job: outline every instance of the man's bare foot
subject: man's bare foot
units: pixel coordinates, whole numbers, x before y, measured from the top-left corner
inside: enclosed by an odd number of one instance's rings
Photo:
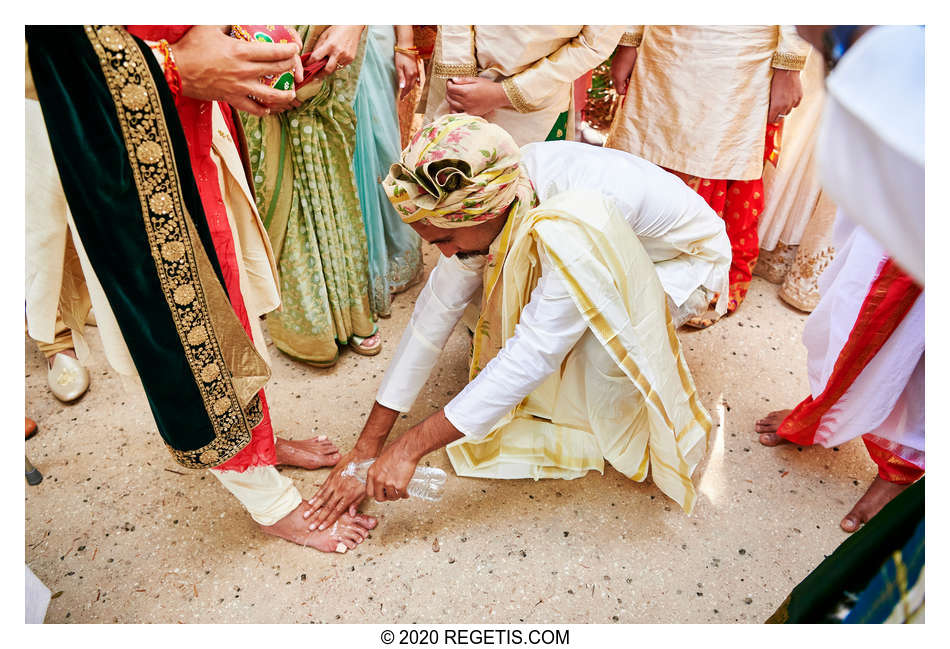
[[[370,531],[378,524],[375,518],[359,514],[352,516],[348,513],[344,513],[333,526],[324,531],[311,531],[308,527],[308,523],[303,517],[303,511],[310,506],[304,501],[274,525],[260,527],[264,532],[307,547],[312,547],[320,551],[344,553],[349,549],[354,549],[368,537]]]
[[[793,411],[790,409],[771,412],[763,418],[756,421],[755,425],[755,429],[759,436],[759,442],[766,446],[775,446],[788,442],[776,433],[784,419]]]
[[[852,533],[859,529],[862,524],[866,523],[901,492],[909,486],[908,484],[897,484],[884,480],[877,475],[867,490],[851,510],[840,523],[841,528],[848,533]]]
[[[336,446],[324,436],[320,436],[307,440],[290,440],[278,437],[276,441],[276,452],[277,464],[308,469],[317,469],[323,467],[334,466],[340,459],[340,454]]]

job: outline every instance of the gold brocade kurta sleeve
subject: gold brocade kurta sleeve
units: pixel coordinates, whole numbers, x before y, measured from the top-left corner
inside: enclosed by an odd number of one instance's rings
[[[773,67],[792,69],[806,60],[808,44],[795,35],[793,29],[772,25],[734,26],[691,26],[651,25],[643,28],[641,41],[625,99],[612,127],[606,146],[623,150],[675,171],[709,179],[754,180],[762,176],[766,128]]]
[[[805,65],[811,46],[798,35],[794,26],[784,25],[780,27],[778,43],[772,61],[772,68],[791,70],[802,70]]]
[[[622,27],[584,25],[576,35],[559,46],[556,50],[537,59],[529,67],[506,78],[503,85],[510,101],[516,110],[523,113],[535,111],[556,99],[559,89],[566,86],[608,58],[622,35]]]
[[[619,43],[620,46],[627,46],[638,47],[642,41],[644,26],[642,25],[632,25],[626,27]]]
[[[616,46],[624,32],[624,26],[558,25],[440,25],[433,57],[433,74],[427,102],[426,122],[450,112],[445,96],[446,79],[457,76],[479,76],[501,82],[512,106],[495,110],[484,118],[505,128],[514,138],[519,146],[545,139],[560,114],[570,109],[573,81],[605,60]]]

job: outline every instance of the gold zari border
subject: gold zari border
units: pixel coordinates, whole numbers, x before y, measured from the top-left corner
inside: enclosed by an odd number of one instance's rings
[[[446,64],[439,62],[434,62],[432,72],[433,76],[439,78],[448,78],[458,76],[477,76],[477,69],[476,64]]]
[[[514,78],[506,78],[502,83],[502,87],[512,106],[520,113],[527,113],[532,112],[536,109],[530,105],[513,79]]]
[[[792,70],[800,70],[804,68],[807,58],[808,57],[789,53],[781,53],[777,52],[772,55],[771,67],[779,69]]]
[[[130,34],[117,26],[86,26],[85,31],[97,55],[114,103],[139,197],[150,248],[164,296],[215,435],[210,443],[193,450],[168,449],[178,463],[189,468],[209,468],[227,461],[251,441],[251,429],[264,418],[261,400],[256,394],[248,403],[246,411],[242,408],[214,328],[205,290],[200,280],[197,256],[188,227],[188,215],[181,196],[176,164],[158,92],[143,54]]]

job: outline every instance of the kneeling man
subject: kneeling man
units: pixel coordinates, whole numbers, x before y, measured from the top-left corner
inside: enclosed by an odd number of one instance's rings
[[[368,494],[380,501],[401,498],[421,457],[444,446],[458,475],[493,478],[578,478],[591,469],[603,471],[605,459],[628,478],[642,482],[650,469],[656,485],[689,513],[697,497],[690,476],[704,453],[711,422],[698,397],[678,341],[667,304],[682,308],[693,293],[727,291],[730,247],[721,220],[678,179],[651,164],[624,153],[570,143],[536,143],[520,151],[505,130],[476,117],[451,114],[420,131],[383,183],[400,216],[443,254],[423,288],[360,438],[312,500],[313,527],[322,529]],[[466,306],[478,296],[481,306],[474,334],[469,383],[450,403],[384,448],[398,414],[409,410]],[[347,463],[376,457],[365,487],[340,474]]]

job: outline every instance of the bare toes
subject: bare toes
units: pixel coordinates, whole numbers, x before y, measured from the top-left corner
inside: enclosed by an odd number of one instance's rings
[[[874,517],[882,508],[907,487],[906,485],[891,483],[877,476],[869,486],[867,490],[841,522],[841,526],[843,530],[850,533],[855,531]]]
[[[860,519],[859,516],[852,512],[847,515],[840,523],[841,528],[846,532],[851,533],[855,532],[865,521]]]
[[[358,525],[353,525],[348,527],[351,532],[359,536],[360,542],[365,539],[368,535],[370,531]]]
[[[759,435],[759,441],[761,445],[772,447],[776,446],[782,443],[784,440],[775,433],[763,433]]]
[[[371,516],[361,514],[357,514],[357,515],[353,517],[355,522],[362,527],[368,530],[372,530],[377,526],[378,522],[376,518]]]
[[[776,432],[791,410],[781,410],[768,413],[766,416],[756,421],[755,426],[756,432],[761,433]]]

